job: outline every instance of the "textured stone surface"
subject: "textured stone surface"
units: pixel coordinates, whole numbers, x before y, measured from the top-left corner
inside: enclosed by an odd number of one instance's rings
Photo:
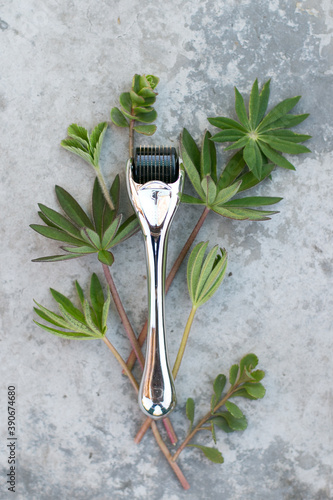
[[[6,386],[15,383],[18,388],[18,499],[184,499],[332,499],[332,191],[331,187],[332,139],[333,12],[330,1],[241,0],[219,1],[200,0],[160,2],[75,0],[16,2],[1,2],[0,18],[1,64],[0,102],[1,120],[1,239],[2,243],[1,356],[1,499],[10,498],[3,483],[7,468],[4,446],[6,434]],[[245,433],[218,434],[218,446],[225,458],[225,465],[212,465],[195,449],[185,450],[179,462],[192,487],[183,493],[150,434],[136,447],[132,439],[144,418],[138,413],[133,391],[102,342],[72,342],[49,336],[32,323],[32,298],[52,307],[48,286],[72,295],[75,278],[85,287],[91,272],[102,273],[94,257],[71,262],[48,264],[30,263],[33,257],[57,253],[58,244],[34,234],[27,225],[38,221],[36,201],[55,207],[54,184],[64,186],[88,208],[93,174],[87,166],[58,146],[71,121],[89,127],[109,117],[109,112],[135,72],[154,73],[161,78],[156,107],[159,113],[157,133],[153,140],[155,144],[175,142],[184,124],[198,140],[207,125],[206,116],[228,114],[233,117],[233,84],[248,96],[255,76],[262,83],[272,77],[271,106],[284,98],[302,94],[297,112],[311,112],[311,117],[297,129],[314,136],[309,145],[313,154],[295,158],[297,173],[280,169],[256,193],[283,196],[278,215],[268,222],[232,222],[211,214],[199,237],[224,246],[229,250],[229,275],[213,300],[205,305],[197,315],[177,384],[179,405],[172,419],[181,439],[188,429],[183,407],[188,396],[196,398],[198,414],[206,412],[212,379],[249,351],[256,352],[266,373],[267,396],[260,402],[242,402],[249,424]],[[115,250],[114,278],[136,331],[140,329],[146,315],[145,268],[142,242],[139,234]],[[167,298],[170,355],[173,360],[190,307],[183,266]],[[103,171],[109,182],[119,172],[123,181],[128,139],[125,132],[112,127],[107,133],[102,156]],[[171,232],[169,264],[173,262],[200,213],[196,207],[181,207]],[[125,357],[130,350],[122,328],[113,305],[108,334]],[[121,206],[130,213],[125,190]],[[212,446],[209,436],[200,435],[200,442]],[[221,164],[229,156],[220,153]]]

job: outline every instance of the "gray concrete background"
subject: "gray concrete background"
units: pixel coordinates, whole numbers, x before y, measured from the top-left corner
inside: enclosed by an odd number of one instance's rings
[[[6,490],[6,386],[14,383],[18,389],[18,474],[16,499],[211,499],[332,499],[332,186],[332,135],[333,15],[331,1],[241,0],[220,1],[198,0],[165,2],[49,0],[11,1],[0,2],[1,75],[0,94],[1,126],[1,286],[1,392],[0,499],[13,498]],[[188,396],[196,398],[198,416],[208,409],[212,379],[249,351],[257,354],[266,373],[267,396],[259,402],[240,402],[250,423],[245,433],[218,434],[218,446],[225,458],[225,465],[210,464],[197,450],[185,450],[179,462],[192,487],[187,493],[181,489],[150,434],[137,447],[132,440],[143,419],[137,408],[134,393],[103,343],[59,340],[33,325],[32,298],[53,307],[48,290],[50,286],[74,296],[73,281],[77,278],[85,288],[91,272],[103,273],[94,257],[64,263],[44,264],[31,263],[31,258],[57,253],[58,244],[37,235],[27,225],[38,222],[37,201],[56,208],[54,184],[62,185],[88,209],[94,172],[59,146],[69,124],[75,121],[89,128],[108,117],[121,91],[127,90],[134,72],[157,74],[161,79],[156,107],[159,114],[154,144],[175,142],[183,125],[198,139],[207,125],[206,116],[233,115],[233,84],[248,96],[253,80],[258,77],[261,85],[272,77],[270,107],[288,96],[303,95],[295,112],[310,112],[312,116],[297,129],[314,137],[308,144],[313,154],[295,157],[296,173],[280,169],[256,193],[283,196],[278,213],[270,222],[232,222],[211,214],[198,239],[225,246],[229,252],[229,276],[215,297],[197,315],[177,383],[179,405],[171,419],[181,439],[188,429],[183,407]],[[139,330],[146,316],[145,266],[142,242],[139,234],[115,250],[114,278],[135,330]],[[175,357],[190,306],[183,265],[167,298],[170,359]],[[127,152],[127,133],[112,126],[107,132],[102,157],[103,172],[109,183],[117,172],[123,181]],[[170,238],[169,265],[173,262],[200,213],[198,207],[180,207]],[[129,351],[123,329],[112,305],[108,336],[125,357]],[[123,185],[123,212],[131,212]],[[199,442],[211,446],[210,438],[201,434]],[[220,153],[221,166],[229,155]]]

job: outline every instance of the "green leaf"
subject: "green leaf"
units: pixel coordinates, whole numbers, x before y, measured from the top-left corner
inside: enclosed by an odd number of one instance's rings
[[[236,87],[235,88],[235,109],[240,122],[247,129],[251,128],[250,127],[249,121],[247,115],[243,97],[242,96]]]
[[[44,320],[56,326],[61,327],[62,327],[62,322],[61,322],[57,321],[53,318],[50,317],[44,312],[35,307],[33,308],[37,315]],[[60,315],[59,317],[61,321],[63,320],[63,319]]]
[[[217,442],[215,428],[214,422],[212,419],[211,424],[211,430],[212,438],[214,442],[215,445]]]
[[[93,130],[90,136],[90,144],[93,151],[93,154],[94,164],[97,168],[98,167],[102,144],[103,142],[104,136],[108,126],[107,122],[103,122],[99,124],[93,129]]]
[[[231,150],[242,148],[247,145],[247,144],[250,140],[249,136],[248,135],[244,135],[243,137],[234,143],[224,149],[226,150],[224,151]]]
[[[151,123],[155,121],[157,117],[157,112],[154,110],[147,113],[139,113],[135,116],[135,120],[140,122],[147,123]]]
[[[143,97],[146,98],[155,98],[155,94],[153,90],[151,88],[147,87],[143,87],[138,93],[138,95]]]
[[[118,173],[115,177],[110,189],[110,196],[112,200],[114,207],[114,217],[119,208],[120,194],[120,178]],[[105,201],[105,205],[107,205],[108,207],[108,205]]]
[[[222,256],[216,265],[214,263],[214,267],[201,292],[199,301],[197,305],[200,306],[210,299],[214,294],[217,290],[222,282],[226,271],[227,261],[227,255],[225,250],[222,250]]]
[[[103,230],[103,219],[104,209],[106,204],[105,199],[98,180],[96,176],[94,183],[92,197],[92,211],[93,219],[96,231],[101,239],[102,238]]]
[[[72,139],[65,139],[67,140],[62,140],[60,144],[65,149],[77,155],[83,159],[91,165],[93,161],[89,151],[86,149],[84,147],[79,141]]]
[[[181,193],[180,199],[182,203],[190,204],[194,204],[205,205],[205,203],[204,201],[200,199],[187,194]]]
[[[229,186],[241,173],[245,166],[245,162],[243,156],[243,151],[239,151],[233,155],[222,172],[217,186],[218,190],[220,190]]]
[[[58,226],[50,221],[41,211],[37,211],[38,215],[45,224],[50,227],[58,228]]]
[[[273,215],[279,212],[275,211],[265,211],[259,210],[249,209],[238,207],[225,207],[215,206],[211,208],[217,213],[225,217],[237,220],[245,220],[260,221],[269,220],[269,215]]]
[[[227,421],[228,425],[232,430],[237,431],[245,430],[247,427],[247,421],[245,417],[239,418],[234,417],[231,413],[227,411],[228,412],[222,412],[218,414],[215,414],[223,418]]]
[[[104,303],[104,295],[102,287],[97,275],[93,273],[91,278],[90,289],[90,298],[92,306],[95,312],[99,328],[102,329],[102,315]]]
[[[295,97],[286,99],[281,102],[274,107],[263,119],[258,127],[258,131],[260,131],[285,115],[297,104],[301,97],[300,95]]]
[[[227,142],[233,142],[238,140],[242,138],[246,134],[242,131],[233,129],[226,129],[219,132],[211,137],[211,141],[220,143]]]
[[[149,136],[153,135],[156,131],[157,127],[156,125],[137,125],[133,127],[135,131],[141,134]]]
[[[228,201],[231,198],[239,191],[242,181],[236,181],[235,183],[225,188],[220,190],[216,197],[213,205],[221,205]]]
[[[312,136],[304,134],[299,134],[292,131],[290,130],[279,129],[275,130],[271,130],[263,133],[266,136],[272,136],[272,137],[293,142],[298,143],[306,141],[312,137]]]
[[[213,118],[208,118],[209,123],[210,123],[215,126],[222,129],[236,129],[241,131],[245,133],[248,132],[247,128],[246,128],[242,125],[236,121],[226,117],[211,117]]]
[[[201,178],[204,179],[204,177],[210,175],[211,173],[211,164],[210,149],[209,140],[211,136],[211,135],[207,130],[204,135],[202,147],[201,151],[200,164],[200,168]]]
[[[159,78],[153,75],[146,75],[146,80],[147,80],[149,84],[152,89],[155,89],[158,84],[160,80]]]
[[[195,298],[196,304],[199,300],[200,294],[213,268],[218,249],[218,245],[215,245],[209,252],[205,260],[202,264],[202,265],[201,271],[197,282],[194,299]]]
[[[237,405],[229,401],[228,400],[225,404],[226,409],[237,419],[241,419],[245,418],[243,413]]]
[[[101,337],[101,332],[94,322],[91,313],[90,307],[88,302],[85,298],[83,305],[84,314],[86,323],[91,331],[91,336]]]
[[[55,225],[59,228],[79,239],[81,239],[80,231],[65,217],[54,210],[49,208],[42,204],[38,204],[39,207],[43,214]]]
[[[214,142],[213,142],[210,140],[209,141],[210,156],[211,162],[211,176],[215,184],[217,183],[217,163],[216,148]],[[211,140],[211,135],[210,133],[210,138]]]
[[[98,253],[98,258],[100,262],[109,266],[110,266],[113,264],[114,260],[113,254],[110,252],[106,250],[100,250]]]
[[[94,229],[93,225],[89,218],[81,207],[75,199],[65,190],[59,186],[55,186],[56,195],[60,205],[64,211],[72,221],[81,227],[85,226],[91,228],[89,229]]]
[[[117,107],[113,107],[111,110],[111,120],[116,126],[121,127],[129,127],[128,121],[127,120],[122,112]]]
[[[252,383],[248,382],[244,384],[243,383],[242,388],[251,396],[256,399],[260,399],[264,397],[266,391],[264,387],[260,382],[256,383]]]
[[[62,230],[52,227],[45,226],[36,224],[31,224],[30,227],[37,232],[47,238],[55,240],[69,243],[75,245],[80,246],[84,244],[82,239],[78,239],[70,235]]]
[[[104,234],[101,245],[103,249],[107,249],[114,245],[112,245],[112,240],[116,233],[118,229],[121,222],[122,217],[121,213],[112,223],[107,229]]]
[[[200,172],[200,152],[198,147],[194,140],[186,128],[183,128],[182,136],[181,137],[181,141],[182,149],[186,150],[188,156],[192,162],[198,172]]]
[[[259,111],[259,97],[258,80],[256,79],[253,84],[250,96],[249,105],[249,118],[250,124],[252,129],[255,129],[257,124],[257,120]]]
[[[144,103],[144,98],[132,90],[131,89],[130,94],[131,100],[134,106],[139,105],[140,105]]]
[[[197,286],[201,270],[203,259],[209,242],[200,242],[195,246],[190,255],[187,267],[187,275],[188,287],[191,300],[194,305],[195,302],[195,298]]]
[[[91,245],[97,249],[100,249],[101,245],[101,243],[99,235],[93,230],[89,228],[82,228],[81,231],[81,235],[84,240],[90,245]]]
[[[213,204],[216,197],[216,186],[213,180],[210,175],[206,175],[201,182],[201,186],[206,195],[206,205],[209,206]]]
[[[222,454],[220,453],[218,449],[204,446],[195,444],[190,444],[186,446],[193,447],[195,447],[201,450],[207,458],[211,461],[215,463],[223,463],[224,461]]]
[[[257,179],[252,172],[248,172],[244,174],[238,179],[242,181],[241,187],[240,187],[238,192],[241,192],[249,189],[255,186],[261,182],[269,176],[273,170],[274,170],[275,166],[272,162],[267,164],[263,164],[262,166],[262,170],[261,179]]]
[[[101,320],[103,333],[105,333],[107,329],[107,319],[110,306],[111,298],[110,290],[108,286],[107,291],[107,298],[103,305],[102,314],[102,318]]]
[[[235,364],[231,366],[229,373],[229,381],[231,386],[233,386],[235,383],[236,382],[239,370],[239,368],[238,364]]]
[[[243,154],[244,159],[249,168],[258,179],[261,179],[262,165],[262,156],[259,148],[257,144],[254,140],[250,140],[244,149]]]
[[[60,337],[68,339],[68,338],[83,339],[89,339],[94,338],[90,336],[92,335],[85,334],[81,332],[67,332],[51,328],[44,325],[34,320],[35,325],[36,324],[43,329],[51,333]]]
[[[295,126],[299,124],[305,120],[309,115],[310,114],[304,114],[296,115],[288,114],[283,116],[277,120],[261,128],[260,131],[261,133],[276,129],[286,128],[290,128]]]
[[[240,207],[261,206],[270,205],[275,204],[281,201],[284,198],[274,197],[264,197],[259,196],[255,197],[246,197],[232,200],[225,203],[224,206],[229,207]]]
[[[251,371],[257,366],[259,361],[257,356],[255,354],[251,353],[249,353],[242,358],[240,362],[240,372],[242,373],[244,369],[248,369],[246,370]]]
[[[214,381],[213,386],[214,391],[217,401],[217,402],[221,399],[222,393],[223,390],[226,384],[226,376],[223,374],[219,374]]]
[[[109,248],[113,247],[120,243],[120,242],[124,241],[136,233],[139,229],[139,222],[137,216],[134,214],[128,218],[119,228],[116,234],[116,235],[112,240],[111,244]]]
[[[132,80],[132,90],[137,93],[140,89],[140,79],[141,79],[140,75],[136,74],[135,74]]]
[[[83,306],[84,300],[84,294],[82,289],[77,280],[75,281],[75,285],[78,295],[80,301],[82,306]]]
[[[67,328],[69,328],[76,331],[87,334],[92,334],[92,333],[89,328],[86,324],[85,321],[83,322],[80,321],[75,318],[69,313],[67,311],[60,303],[58,306],[61,313],[66,320],[68,324]]]
[[[192,427],[194,419],[195,408],[195,404],[193,399],[192,398],[188,398],[186,404],[186,415],[190,422],[191,426]]]
[[[280,139],[280,138],[269,135],[260,135],[260,141],[267,143],[273,148],[284,153],[295,154],[299,154],[304,153],[311,152],[306,146],[285,140]]]
[[[251,371],[251,375],[254,379],[256,382],[260,382],[265,376],[265,372],[262,370],[254,370],[256,371]]]
[[[77,258],[81,255],[69,255],[63,254],[65,255],[59,255],[40,257],[41,258],[32,259],[32,262],[55,262],[73,259],[76,258]]]
[[[84,316],[80,310],[76,308],[70,300],[65,296],[59,292],[51,288],[50,289],[51,293],[54,299],[57,303],[62,305],[65,310],[71,315],[79,321],[84,322]]]
[[[264,85],[260,94],[259,99],[259,105],[256,126],[258,125],[264,116],[267,109],[269,99],[270,91],[270,78]]]
[[[230,433],[235,431],[228,425],[228,424],[225,418],[224,418],[220,416],[216,416],[214,415],[211,420],[215,423],[213,424],[217,426],[226,433]]]
[[[38,315],[47,321],[51,322],[50,323],[63,328],[68,328],[68,324],[66,320],[61,316],[54,313],[41,305],[34,300],[35,303],[38,307]],[[35,310],[37,309],[36,307]]]
[[[63,246],[64,247],[60,247],[67,252],[74,254],[78,254],[78,256],[88,254],[96,253],[97,249],[94,248],[90,246],[73,247]]]
[[[206,197],[204,192],[201,186],[201,180],[200,175],[197,169],[192,160],[188,154],[186,149],[185,149],[182,144],[182,158],[184,167],[189,178],[193,186],[197,193],[203,201],[206,201]]]
[[[129,113],[131,113],[132,107],[132,102],[131,97],[129,92],[126,92],[121,94],[119,100],[122,107],[126,111]]]
[[[87,130],[83,127],[76,124],[72,124],[68,127],[67,134],[68,136],[79,141],[88,151],[89,149],[89,135]]]
[[[238,397],[242,397],[246,399],[254,400],[258,399],[248,394],[248,393],[245,389],[241,388],[231,395],[230,398]]]
[[[272,149],[269,145],[261,141],[259,141],[259,146],[264,155],[275,164],[281,167],[286,168],[290,170],[295,170],[295,167],[286,159],[278,153]]]

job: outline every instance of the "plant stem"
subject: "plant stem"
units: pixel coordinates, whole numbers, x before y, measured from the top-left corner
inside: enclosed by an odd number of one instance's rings
[[[133,127],[134,127],[135,120],[130,120],[129,127],[129,158],[133,158],[134,156],[134,131]],[[133,108],[132,108],[131,113],[132,115],[133,109]]]
[[[174,379],[176,379],[180,366],[184,353],[188,338],[192,323],[197,309],[193,306],[186,324],[180,346],[177,355],[175,363],[172,372]],[[139,444],[149,427],[151,419],[148,417],[143,424],[139,430],[135,438],[135,443]]]
[[[176,379],[180,366],[184,353],[188,338],[193,321],[197,308],[193,306],[192,307],[192,308],[184,330],[183,336],[181,342],[177,355],[175,363],[172,372],[174,379]]]
[[[200,217],[193,230],[180,253],[173,266],[166,280],[166,293],[167,293],[174,278],[191,246],[203,224],[210,210],[209,208],[205,207]],[[138,338],[139,345],[142,346],[146,338],[147,334],[147,321],[146,321]],[[133,350],[127,360],[127,366],[132,370],[135,363],[136,357]]]
[[[125,362],[121,356],[115,348],[107,338],[108,337],[104,336],[103,339],[104,342],[111,351],[112,353],[125,371],[132,385],[136,392],[137,393],[138,393],[139,387],[137,382],[134,377],[132,373],[128,368]]]
[[[112,210],[116,209],[115,208],[112,201],[107,187],[99,165],[94,167],[95,172],[97,177],[104,196],[107,202],[111,209]]]
[[[156,424],[153,420],[151,424],[151,425],[154,436],[160,448],[177,477],[181,484],[184,489],[187,490],[191,487],[190,486],[178,465],[173,461],[173,458],[161,437]]]
[[[151,421],[151,425],[154,436],[159,446],[166,458],[170,466],[173,470],[184,489],[189,489],[190,486],[178,465],[173,462],[172,457],[168,449],[163,441],[161,436],[158,430],[155,422]],[[107,338],[105,335],[102,339],[107,346],[120,364],[126,373],[136,393],[138,393],[139,387],[137,382],[134,377],[132,373],[128,368],[124,360],[115,348]]]
[[[108,266],[106,264],[102,264],[104,273],[106,279],[112,295],[113,299],[122,322],[126,331],[131,344],[134,351],[135,355],[139,361],[142,370],[144,366],[144,358],[139,344],[129,320],[123,306]],[[124,372],[127,374],[127,371]]]
[[[239,385],[239,383],[237,383],[229,389],[229,390],[226,394],[221,400],[214,408],[213,412],[209,411],[200,421],[193,429],[188,435],[183,442],[179,447],[176,452],[173,456],[172,460],[175,461],[177,460],[180,454],[194,436],[207,421],[211,418],[213,413],[226,403],[226,402],[231,396],[235,392]]]

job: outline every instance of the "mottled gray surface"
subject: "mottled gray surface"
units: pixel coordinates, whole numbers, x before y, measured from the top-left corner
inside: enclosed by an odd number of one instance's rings
[[[0,7],[1,72],[0,97],[1,123],[1,237],[2,245],[1,286],[1,443],[0,447],[1,499],[11,498],[5,487],[6,388],[9,383],[18,386],[18,499],[157,499],[169,500],[188,499],[322,500],[332,498],[332,186],[332,137],[333,13],[330,1],[244,0],[217,1],[199,0],[165,2],[51,0],[22,2],[7,0]],[[85,286],[91,272],[102,272],[94,257],[66,263],[44,264],[31,263],[32,258],[57,252],[57,243],[42,238],[28,228],[28,223],[37,222],[37,201],[56,207],[54,184],[64,186],[88,208],[93,174],[85,164],[58,147],[71,121],[90,127],[109,118],[109,111],[136,71],[157,74],[161,79],[157,104],[158,128],[154,144],[175,142],[184,124],[198,139],[207,125],[206,116],[228,114],[233,117],[233,84],[247,95],[256,76],[261,83],[272,77],[271,105],[293,95],[303,95],[296,112],[311,112],[311,117],[297,130],[314,135],[309,144],[313,154],[295,158],[296,172],[277,170],[273,179],[255,192],[283,196],[279,213],[269,222],[232,222],[211,214],[199,237],[224,246],[229,250],[229,276],[213,300],[198,313],[177,383],[179,406],[171,419],[181,439],[185,436],[187,425],[183,410],[187,396],[195,397],[199,413],[206,413],[212,378],[248,352],[255,351],[266,374],[267,395],[262,401],[242,403],[250,424],[245,432],[218,436],[218,446],[225,456],[225,465],[212,465],[195,450],[184,451],[180,464],[192,487],[187,493],[181,489],[150,434],[136,447],[132,439],[144,418],[138,413],[134,393],[103,343],[60,340],[39,330],[32,322],[32,298],[51,306],[48,286],[73,295],[73,279]],[[140,234],[115,250],[114,277],[133,325],[138,331],[146,317],[145,264]],[[167,298],[170,356],[173,361],[190,306],[183,266]],[[112,127],[107,133],[102,156],[103,171],[109,182],[118,171],[123,181],[127,149],[127,134]],[[196,207],[181,207],[172,230],[168,264],[172,263],[200,213]],[[108,335],[125,357],[129,351],[123,329],[112,305]],[[130,213],[125,191],[122,208]],[[200,435],[201,442],[212,446],[210,438]],[[229,156],[220,154],[221,163]]]

